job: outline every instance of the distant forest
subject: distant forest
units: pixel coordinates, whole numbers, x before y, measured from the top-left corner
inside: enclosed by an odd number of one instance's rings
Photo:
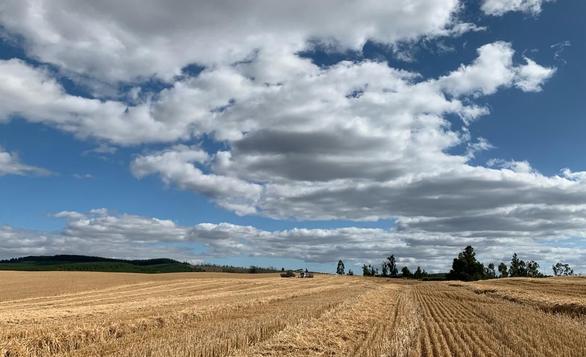
[[[239,267],[226,265],[204,264],[192,264],[165,258],[138,260],[114,259],[108,258],[78,255],[56,255],[52,256],[29,256],[4,260],[0,260],[0,270],[37,271],[85,271],[108,272],[156,273],[187,272],[218,272],[241,273],[266,273],[277,272],[278,270],[274,268],[266,268],[254,266],[246,267]]]

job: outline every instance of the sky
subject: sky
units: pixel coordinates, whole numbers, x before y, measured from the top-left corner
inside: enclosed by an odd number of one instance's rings
[[[586,273],[586,214],[585,107],[586,79],[585,2],[578,0],[370,0],[274,1],[270,0],[164,1],[8,0],[0,2],[0,259],[26,255],[81,254],[125,258],[171,257],[184,261],[299,268],[333,272],[339,258],[357,273],[363,264],[377,264],[393,253],[400,265],[436,272],[448,270],[455,255],[467,245],[473,245],[483,263],[509,261],[513,252],[538,262],[547,274],[555,261],[569,262],[577,272]]]

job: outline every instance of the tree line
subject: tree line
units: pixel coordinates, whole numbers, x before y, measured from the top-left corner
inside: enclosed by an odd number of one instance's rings
[[[407,266],[403,266],[399,272],[395,256],[390,254],[381,264],[380,268],[369,264],[364,264],[362,267],[362,276],[382,277],[399,278],[397,277],[420,279],[428,277],[430,275],[424,270],[419,265],[413,274]],[[342,260],[340,259],[337,266],[336,273],[339,275],[345,275],[345,266]],[[349,269],[346,275],[354,275],[353,271]]]
[[[536,278],[546,276],[539,270],[540,266],[536,261],[532,260],[525,261],[520,258],[517,253],[513,253],[509,264],[502,262],[497,266],[493,263],[485,265],[477,260],[473,246],[468,246],[453,259],[451,270],[445,275],[445,279],[450,280],[457,280],[470,281],[486,279],[513,277],[532,277]],[[365,276],[399,278],[425,279],[430,276],[425,270],[418,266],[413,274],[406,265],[399,271],[396,260],[395,255],[389,255],[382,263],[379,271],[379,267],[368,264],[362,265],[362,274]],[[559,262],[551,267],[555,276],[569,276],[574,275],[573,269],[566,263]],[[345,275],[345,269],[344,262],[340,259],[337,266],[336,273],[339,275]],[[355,275],[351,269],[347,271],[347,275]]]

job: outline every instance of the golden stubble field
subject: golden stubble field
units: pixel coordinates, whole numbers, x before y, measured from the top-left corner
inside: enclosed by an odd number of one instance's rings
[[[448,282],[414,282],[371,278],[319,275],[312,279],[285,279],[269,274],[252,275],[193,273],[155,275],[73,272],[0,272],[0,356],[271,356],[586,356],[586,278],[507,279],[470,283]]]

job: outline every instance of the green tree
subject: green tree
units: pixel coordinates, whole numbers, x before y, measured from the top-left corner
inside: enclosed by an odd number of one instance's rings
[[[383,261],[382,266],[382,275],[383,277],[387,277],[388,275],[388,266],[385,261],[384,263]]]
[[[485,273],[486,277],[491,278],[495,278],[496,276],[495,265],[492,263],[490,263],[485,270]]]
[[[369,264],[369,265],[364,264],[362,268],[363,272],[363,276],[376,276],[378,273],[378,269],[375,269],[375,267]]]
[[[569,276],[574,275],[574,271],[573,270],[570,266],[569,264],[566,264],[559,262],[552,266],[552,270],[553,270],[555,276]]]
[[[418,266],[413,276],[415,279],[419,279],[423,278],[424,271],[422,270],[420,266]]]
[[[525,262],[518,257],[517,253],[514,253],[512,257],[509,272],[509,276],[514,277],[525,277],[528,275],[527,272],[527,267]]]
[[[398,273],[398,270],[396,264],[396,260],[394,256],[395,255],[392,255],[388,257],[387,258],[386,264],[388,269],[388,274],[392,277],[397,277]]]
[[[526,270],[528,278],[529,277],[541,277],[544,275],[539,272],[539,264],[536,262],[532,260],[528,262],[526,266],[527,266]]]
[[[413,274],[412,274],[407,266],[405,266],[401,269],[402,275],[405,278],[412,278],[413,276]]]
[[[501,262],[498,267],[498,270],[500,274],[500,277],[504,278],[508,277],[509,273],[508,274],[508,269],[507,265],[503,262]]]
[[[344,275],[345,273],[345,267],[343,261],[340,259],[337,265],[337,268],[336,273],[339,275]]]
[[[362,270],[363,276],[370,276],[370,271],[369,267],[365,264],[363,264]]]
[[[485,270],[483,265],[476,259],[474,250],[471,246],[467,246],[453,261],[452,268],[448,275],[448,279],[453,280],[459,280],[470,281],[482,279],[485,277]]]
[[[347,273],[347,275],[352,276],[354,275],[354,271],[353,273],[352,269],[349,269]]]

